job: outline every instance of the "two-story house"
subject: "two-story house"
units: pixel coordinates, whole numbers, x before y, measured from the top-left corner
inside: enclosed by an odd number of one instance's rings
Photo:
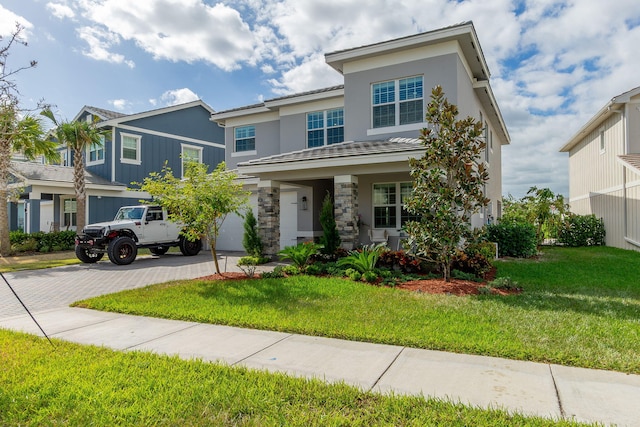
[[[74,121],[94,121],[97,117],[99,127],[109,131],[109,136],[99,145],[88,147],[85,154],[87,199],[87,222],[94,223],[112,219],[119,207],[136,203],[147,195],[127,190],[136,182],[142,182],[152,171],[160,172],[166,161],[176,177],[183,175],[185,161],[197,161],[208,165],[213,169],[225,158],[224,131],[209,119],[213,111],[203,100],[191,102],[135,114],[126,115],[104,109],[86,106],[75,116]],[[58,229],[75,229],[76,208],[72,168],[73,152],[61,146],[62,165],[48,165],[12,161],[13,185],[22,187],[22,194],[19,201],[10,205],[10,229],[21,228],[28,232],[47,231]]]
[[[272,255],[283,247],[322,235],[319,214],[325,194],[333,198],[337,225],[345,248],[352,248],[361,243],[369,244],[370,230],[386,230],[390,247],[396,247],[404,223],[411,218],[402,205],[412,188],[408,158],[422,156],[423,150],[418,138],[425,125],[425,114],[432,87],[441,85],[449,101],[458,106],[461,118],[473,116],[485,125],[486,151],[481,161],[486,163],[491,176],[484,192],[491,201],[486,209],[471,220],[477,226],[501,215],[501,148],[511,140],[489,83],[489,71],[472,22],[449,27],[385,42],[325,54],[326,63],[345,78],[343,85],[267,100],[258,104],[215,113],[210,118],[225,129],[226,161],[229,168],[237,170],[253,193],[252,201],[267,254]],[[228,217],[219,237],[218,248],[241,250],[241,219]]]
[[[572,212],[583,215],[593,214],[604,220],[607,245],[627,249],[640,250],[640,163],[640,86],[613,98],[584,125],[559,151],[569,153],[569,204]]]

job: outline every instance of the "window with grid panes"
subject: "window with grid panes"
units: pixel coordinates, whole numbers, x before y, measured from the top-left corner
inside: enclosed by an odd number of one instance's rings
[[[415,123],[419,123],[424,120],[423,77],[421,76],[376,83],[372,85],[372,124],[373,128],[385,127]]]
[[[244,126],[235,128],[234,132],[235,140],[235,152],[251,151],[255,151],[255,126]]]
[[[341,108],[331,110],[307,113],[307,147],[311,148],[334,144],[344,141],[344,110]]]

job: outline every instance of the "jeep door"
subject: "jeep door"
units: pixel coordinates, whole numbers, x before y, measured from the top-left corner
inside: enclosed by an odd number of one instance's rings
[[[168,236],[167,225],[168,221],[164,219],[163,211],[161,207],[148,207],[144,223],[144,235],[143,239],[145,244],[162,242],[166,242],[170,237]]]

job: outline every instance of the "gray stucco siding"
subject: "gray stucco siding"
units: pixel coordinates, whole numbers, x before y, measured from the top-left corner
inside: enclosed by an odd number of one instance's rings
[[[438,85],[442,86],[449,101],[453,103],[457,103],[458,91],[458,76],[457,71],[458,57],[455,53],[431,58],[392,65],[375,69],[352,73],[345,75],[345,140],[372,140],[398,136],[417,137],[420,133],[416,131],[400,134],[391,127],[388,134],[367,135],[367,130],[371,128],[371,84],[373,83],[420,75],[424,75],[424,105],[428,104],[431,89]]]
[[[281,116],[281,128],[280,151],[283,153],[301,150],[307,148],[306,133],[306,113],[305,113],[291,115]]]
[[[215,123],[210,120],[210,113],[205,109],[199,106],[194,107],[129,121],[122,121],[121,124],[124,125],[187,137],[222,144],[224,143],[224,129],[220,127]]]
[[[231,126],[226,129],[226,161],[227,169],[235,169],[239,163],[258,158],[274,155],[280,153],[280,130],[281,128],[279,119],[260,123],[241,125],[244,126],[255,126],[255,141],[256,155],[250,155],[235,154],[235,139],[234,130],[236,128]]]

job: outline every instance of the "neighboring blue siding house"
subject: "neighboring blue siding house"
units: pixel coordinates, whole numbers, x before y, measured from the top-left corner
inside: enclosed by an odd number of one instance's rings
[[[87,179],[87,223],[101,222],[112,219],[119,207],[130,204],[136,204],[148,194],[128,191],[152,172],[159,172],[166,162],[176,176],[182,176],[184,161],[193,160],[209,165],[211,171],[225,159],[224,130],[209,119],[214,112],[204,101],[199,100],[136,114],[127,115],[99,108],[84,106],[73,120],[99,121],[99,127],[110,131],[110,135],[101,146],[88,147],[85,156]],[[19,202],[10,205],[10,219],[11,229],[21,228],[28,232],[62,229],[75,229],[75,205],[72,168],[73,153],[69,149],[61,148],[62,159],[61,166],[38,165],[12,162],[14,181],[24,188]]]

